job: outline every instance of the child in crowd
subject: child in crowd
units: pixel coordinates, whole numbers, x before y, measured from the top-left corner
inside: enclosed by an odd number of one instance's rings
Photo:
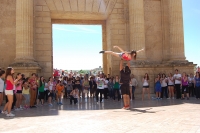
[[[78,101],[79,96],[79,92],[78,88],[75,88],[75,89],[71,91],[70,96],[70,103],[72,106],[72,100],[74,100],[74,104],[76,104]]]
[[[25,99],[24,102],[24,108],[27,109],[30,107],[30,90],[28,80],[24,80],[26,81],[23,81],[23,86],[22,84],[23,88],[22,94]]]
[[[58,79],[58,83],[56,87],[57,103],[57,104],[62,105],[62,100],[64,88],[64,85],[60,83],[62,82],[59,80]]]

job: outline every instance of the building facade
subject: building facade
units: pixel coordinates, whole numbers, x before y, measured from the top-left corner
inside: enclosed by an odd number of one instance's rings
[[[131,49],[138,50],[144,48],[146,49],[138,54],[137,61],[132,62],[131,69],[139,81],[140,81],[146,72],[150,75],[151,85],[153,87],[155,77],[157,73],[164,72],[166,73],[173,72],[176,67],[182,72],[192,73],[194,70],[194,64],[187,61],[185,56],[184,47],[183,21],[182,8],[182,0],[1,0],[0,9],[0,46],[1,50],[0,55],[0,66],[3,68],[10,66],[14,67],[16,71],[19,71],[29,75],[33,72],[37,72],[45,77],[51,77],[53,70],[52,24],[71,24],[102,25],[102,49],[107,50],[113,50],[113,46],[117,45],[128,51],[133,50]],[[109,73],[112,75],[119,74],[119,59],[115,57],[107,55],[103,55],[103,65],[104,73]],[[140,87],[143,85],[140,83]]]

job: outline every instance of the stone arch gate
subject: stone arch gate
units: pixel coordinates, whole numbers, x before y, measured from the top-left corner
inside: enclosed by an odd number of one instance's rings
[[[103,29],[103,49],[111,50],[114,45],[117,45],[126,50],[145,48],[145,51],[139,54],[136,62],[132,62],[131,70],[140,82],[139,86],[142,87],[141,80],[145,72],[149,73],[152,87],[154,86],[154,78],[158,72],[172,72],[176,68],[177,68],[188,73],[194,72],[194,64],[187,61],[185,57],[184,48],[183,23],[182,7],[182,0],[15,0],[7,0],[0,3],[0,28],[3,30],[0,30],[0,44],[1,48],[6,50],[0,53],[0,63],[1,67],[13,66],[17,71],[22,72],[29,76],[31,72],[36,72],[45,77],[48,77],[52,75],[53,64],[52,55],[52,23],[68,23],[91,24],[101,24]],[[110,73],[114,75],[119,73],[119,59],[109,56],[103,56],[103,66],[105,73]]]

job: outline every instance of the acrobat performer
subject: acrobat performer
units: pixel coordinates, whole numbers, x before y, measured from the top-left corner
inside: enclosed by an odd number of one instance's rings
[[[99,53],[105,54],[103,53],[110,54],[117,57],[122,59],[123,60],[129,61],[132,60],[136,60],[137,53],[144,50],[145,49],[143,49],[136,51],[133,50],[130,52],[125,51],[121,48],[117,46],[112,47],[114,48],[118,48],[119,49],[121,53],[119,53],[111,51],[100,51]]]

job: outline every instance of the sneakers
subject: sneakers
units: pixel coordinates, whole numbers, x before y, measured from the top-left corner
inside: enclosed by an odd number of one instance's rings
[[[125,109],[126,107],[125,106],[121,109]]]
[[[128,107],[127,105],[125,109],[127,110],[131,109],[130,108],[129,104]]]
[[[50,102],[49,106],[53,106]]]
[[[7,117],[14,117],[15,115],[11,113],[7,114]]]
[[[125,106],[121,109],[126,109],[126,110],[130,109],[130,106],[128,105],[126,106]]]
[[[8,114],[8,112],[6,111],[1,111],[2,114]]]
[[[171,98],[174,99],[174,97]]]
[[[20,111],[20,108],[16,108],[15,111]]]
[[[105,53],[105,51],[101,51],[98,53],[103,53],[101,54]]]
[[[169,98],[171,97],[167,98],[169,100],[172,98]]]

